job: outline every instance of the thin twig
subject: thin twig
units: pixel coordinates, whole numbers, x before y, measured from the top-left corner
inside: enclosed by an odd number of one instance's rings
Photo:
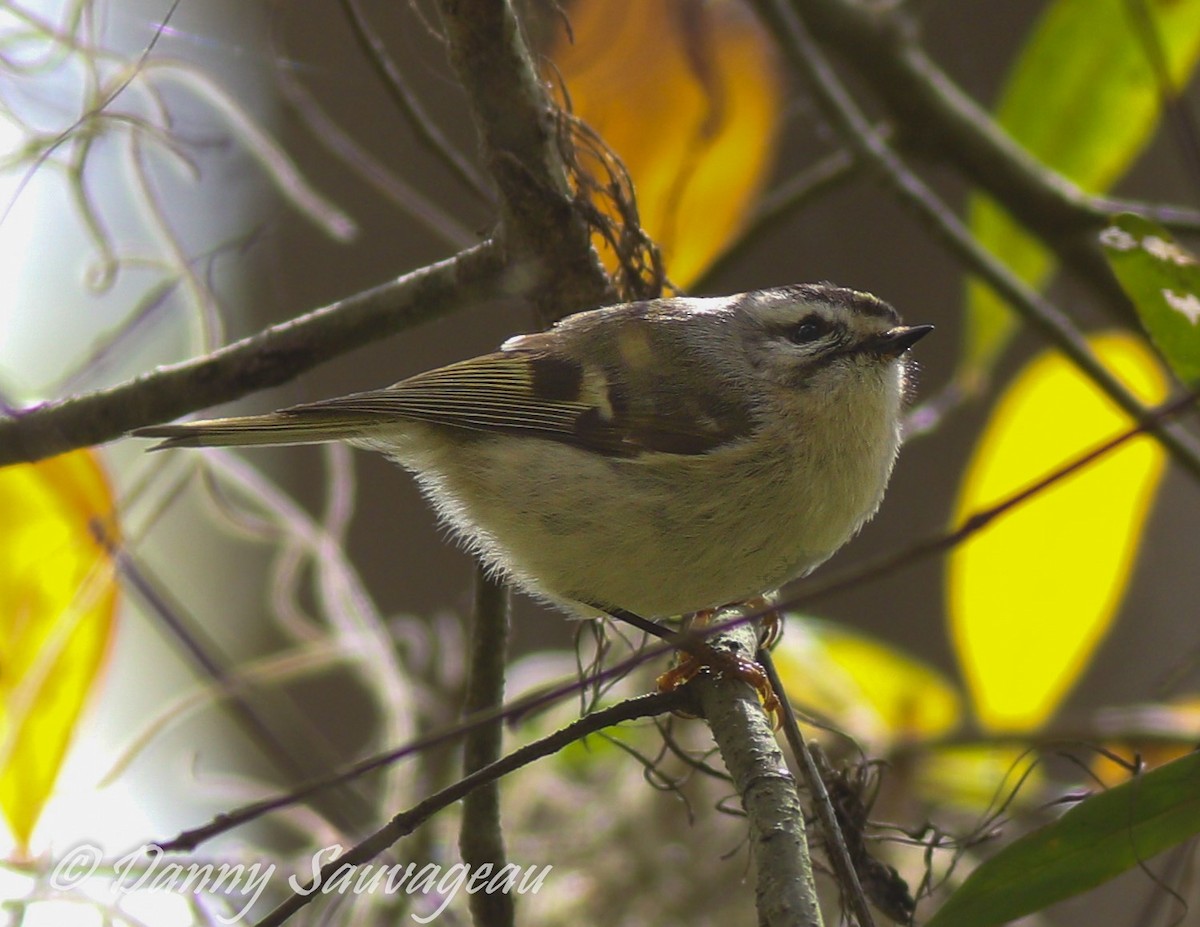
[[[103,116],[105,112],[130,86],[141,74],[155,48],[166,32],[182,0],[173,0],[161,17],[157,27],[133,64],[124,68],[116,83],[104,88],[105,92],[92,106],[69,126],[56,135],[49,143],[41,147],[37,156],[17,183],[10,197],[0,210],[0,225],[5,223],[17,201],[34,177],[55,151],[70,139],[77,138],[90,122]],[[39,31],[54,32],[55,30],[47,24],[38,24]],[[85,47],[85,60],[93,54],[92,47]]]
[[[785,737],[801,771],[802,778],[812,798],[812,803],[823,833],[829,859],[841,889],[861,927],[874,927],[874,920],[823,780],[812,755],[799,728],[796,717],[769,651],[760,648],[756,658],[765,671],[772,688],[780,702]]]
[[[275,811],[291,806],[318,792],[331,788],[435,747],[461,739],[463,735],[479,726],[501,720],[513,723],[565,698],[577,695],[582,688],[622,678],[632,670],[650,660],[673,652],[669,643],[650,647],[582,680],[575,678],[531,693],[504,705],[464,717],[456,723],[420,737],[404,745],[367,758],[333,774],[309,782],[285,793],[248,804],[235,811],[220,814],[206,824],[182,832],[170,840],[157,842],[164,851],[191,851],[204,842]],[[735,621],[713,626],[713,634],[734,625]],[[668,711],[680,706],[672,704]]]
[[[433,153],[468,189],[485,202],[494,202],[494,196],[487,181],[445,136],[422,106],[418,97],[412,92],[394,59],[389,55],[385,45],[372,28],[356,0],[340,0],[343,11],[366,58],[420,143]]]
[[[464,716],[495,709],[503,705],[510,618],[510,599],[507,584],[482,566],[477,566]],[[506,864],[507,856],[501,826],[499,789],[496,781],[479,787],[464,799],[459,834],[459,847],[463,862],[473,871],[487,865],[497,872]],[[463,773],[467,776],[497,761],[501,754],[503,722],[499,719],[476,727],[464,738]],[[469,904],[474,923],[490,927],[511,927],[515,920],[514,899],[507,892],[481,892],[470,895]]]
[[[1185,752],[1194,746],[1199,738],[1191,722],[1155,722],[1153,718],[1140,721],[1136,719],[1123,723],[1118,719],[1110,719],[1101,710],[1090,723],[1086,721],[1056,725],[1036,731],[987,733],[967,732],[927,740],[898,743],[889,753],[889,761],[902,763],[922,755],[934,754],[941,750],[982,749],[1001,747],[1035,748],[1042,751],[1072,747],[1086,747],[1094,751],[1098,742],[1106,743],[1108,751],[1118,751],[1124,745],[1132,745],[1140,752],[1152,747],[1177,747]],[[1169,713],[1170,706],[1151,706],[1164,714]]]
[[[497,782],[500,778],[541,758],[554,754],[573,742],[618,723],[655,716],[681,708],[689,702],[689,695],[681,690],[634,698],[580,719],[560,731],[519,749],[426,798],[408,810],[393,817],[389,823],[324,867],[320,875],[320,883],[347,864],[355,865],[367,862],[410,833],[436,813],[470,794],[482,785]],[[259,923],[256,927],[277,927],[319,894],[316,885],[309,885],[280,905]]]
[[[0,421],[0,465],[38,460],[75,449],[119,438],[135,427],[156,423],[285,382],[320,363],[378,339],[503,293],[504,268],[498,247],[487,242],[449,258],[255,334],[202,357],[162,368],[109,388],[37,406]]]
[[[276,78],[281,95],[307,127],[312,137],[351,168],[356,174],[386,197],[402,211],[423,224],[454,248],[466,248],[478,241],[479,236],[464,223],[380,161],[352,137],[334,120],[290,69],[282,68]]]
[[[202,628],[142,563],[113,543],[107,533],[97,530],[97,538],[112,557],[124,583],[146,607],[204,677],[221,689],[228,701],[229,713],[245,735],[288,781],[301,782],[313,774],[313,769],[333,767],[336,754],[328,738],[285,698],[228,671],[229,661]],[[374,816],[374,806],[361,789],[345,783],[324,800],[315,793],[309,796],[309,806],[345,834],[359,833]],[[291,744],[284,741],[284,732],[291,732]]]

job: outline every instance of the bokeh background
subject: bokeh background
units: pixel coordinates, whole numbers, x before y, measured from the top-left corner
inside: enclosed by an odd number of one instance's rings
[[[282,5],[234,0],[178,5],[127,0],[104,7],[99,31],[111,47],[134,55],[157,35],[151,56],[193,65],[259,119],[308,185],[353,221],[357,234],[339,241],[288,204],[225,123],[181,84],[162,91],[196,177],[156,166],[152,171],[180,237],[212,283],[230,341],[454,253],[456,246],[387,198],[299,115],[280,86],[300,88],[370,155],[480,239],[491,229],[492,208],[469,194],[417,141],[394,109],[337,5],[305,0]],[[198,343],[193,323],[171,312],[171,298],[100,364],[82,363],[145,284],[132,273],[100,300],[82,282],[94,252],[73,227],[69,204],[40,174],[23,189],[9,188],[16,206],[0,226],[8,253],[22,255],[20,283],[14,271],[0,281],[5,338],[0,350],[4,390],[19,404],[55,394],[65,376],[76,389],[105,385],[185,356]],[[909,322],[934,323],[938,331],[919,346],[918,402],[948,382],[961,347],[964,280],[960,266],[876,182],[861,178],[828,192],[784,221],[691,292],[712,295],[792,282],[827,280],[876,293],[894,304]],[[1169,678],[1177,691],[1195,678],[1195,487],[1170,471],[1154,510],[1119,619],[1062,710],[1068,719],[1097,706],[1149,699]],[[357,488],[345,549],[380,614],[425,621],[468,612],[474,564],[444,537],[409,477],[379,457],[355,452],[350,459]],[[281,641],[269,612],[271,547],[232,537],[192,499],[152,520],[143,508],[130,549],[235,662],[269,654]],[[154,738],[125,773],[128,801],[158,835],[219,810],[274,773],[214,720],[191,718]],[[427,368],[491,350],[508,335],[537,327],[527,306],[498,301],[427,324],[330,362],[294,381],[213,412],[256,411],[387,384]],[[881,513],[826,569],[845,568],[948,525],[958,484],[992,402],[987,397],[959,408],[903,450]],[[102,688],[93,696],[73,764],[81,781],[111,761],[128,731],[143,724],[147,705],[174,698],[198,677],[135,596],[128,598]],[[975,98],[990,105],[1043,3],[1034,0],[925,2],[917,13],[928,52]],[[813,611],[910,651],[952,677],[958,672],[945,629],[943,564],[935,559],[829,598]],[[405,4],[361,4],[432,118],[460,150],[473,157],[477,145],[466,105],[427,17]],[[309,720],[332,739],[335,754],[355,755],[377,736],[380,714],[356,672],[332,670],[291,686]],[[803,88],[785,76],[789,90],[771,183],[780,182],[839,147],[837,139]],[[252,461],[316,514],[328,500],[329,456],[309,448],[257,451]],[[1168,139],[1158,138],[1117,190],[1146,200],[1194,200],[1182,157]],[[515,597],[514,656],[574,648],[577,625],[521,596]],[[105,449],[106,465],[123,495],[158,468],[183,465],[143,454],[143,442],[125,441]],[[230,777],[225,793],[183,796],[159,786],[188,765],[180,756]],[[1106,323],[1082,287],[1062,279],[1049,291],[1083,325]],[[18,104],[61,116],[74,85],[64,78],[37,95],[21,88]],[[100,199],[120,200],[121,154],[88,179]],[[961,206],[968,190],[942,167],[916,163],[949,202]],[[1027,331],[1019,336],[996,375],[1000,384],[1043,344]],[[134,241],[139,222],[113,219],[116,237]],[[71,800],[59,797],[54,820],[77,819]],[[453,662],[454,634],[440,638]]]

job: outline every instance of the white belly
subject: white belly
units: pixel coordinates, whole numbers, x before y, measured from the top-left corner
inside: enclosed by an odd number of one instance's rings
[[[701,456],[647,455],[633,459],[611,458],[545,440],[497,440],[484,435],[455,444],[438,442],[438,449],[395,455],[416,474],[427,495],[473,551],[529,591],[554,601],[621,607],[647,618],[673,616],[737,601],[772,590],[812,569],[848,540],[877,509],[899,444],[891,408],[869,409],[853,424],[840,419],[829,431],[810,421],[771,437]]]

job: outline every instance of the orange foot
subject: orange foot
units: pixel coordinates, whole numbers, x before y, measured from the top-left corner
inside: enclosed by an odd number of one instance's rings
[[[677,652],[675,665],[657,678],[657,688],[662,692],[672,691],[688,682],[705,669],[743,680],[753,688],[776,730],[781,724],[780,703],[763,669],[756,661],[733,654],[716,650],[706,644],[701,644],[698,652],[687,653]],[[779,637],[782,622],[778,612],[772,612],[769,622],[766,618],[760,628],[760,646],[773,646]],[[693,614],[684,622],[687,628],[706,625],[720,609],[707,609]],[[765,600],[758,599],[744,604],[756,607],[766,604]]]
[[[782,637],[784,625],[783,613],[771,606],[771,602],[766,596],[756,596],[741,603],[742,607],[754,612],[764,611],[762,616],[757,623],[759,634],[759,648],[767,650],[773,649]]]

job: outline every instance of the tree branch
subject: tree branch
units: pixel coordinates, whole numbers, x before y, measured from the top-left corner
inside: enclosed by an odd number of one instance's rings
[[[23,410],[0,422],[0,465],[32,461],[121,437],[134,427],[156,423],[285,382],[316,365],[362,345],[496,295],[505,279],[499,249],[490,241],[449,258],[268,329],[199,358],[164,367],[117,386]]]
[[[1123,316],[1128,314],[1128,303],[1094,244],[1094,233],[1105,226],[1113,212],[1130,211],[1194,228],[1200,217],[1194,210],[1177,210],[1089,194],[1066,177],[1046,166],[1006,133],[993,118],[935,63],[916,40],[916,31],[902,7],[894,4],[865,4],[851,0],[790,0],[792,6],[818,41],[845,56],[895,118],[902,145],[951,164],[972,183],[988,193],[1040,239]]]
[[[481,565],[476,567],[474,612],[472,620],[466,696],[462,713],[467,716],[503,704],[510,618],[510,599],[507,585]],[[498,872],[508,861],[502,832],[498,782],[491,782],[481,786],[463,799],[462,819],[459,832],[459,847],[463,862],[474,870],[489,864]],[[498,760],[501,754],[503,721],[498,718],[469,731],[464,740],[463,773],[468,776]],[[492,927],[511,927],[515,920],[513,897],[507,893],[485,893],[471,894],[469,902],[474,922]]]
[[[731,775],[748,818],[756,868],[756,897],[760,924],[770,927],[818,927],[822,924],[803,816],[795,781],[778,746],[770,722],[751,686],[731,676],[699,675],[693,683],[703,715],[708,722],[724,762]],[[717,651],[752,660],[757,650],[757,629],[747,623],[714,636],[709,642]]]
[[[500,190],[501,238],[513,266],[532,278],[528,290],[541,320],[547,324],[571,312],[615,301],[615,294],[590,242],[590,230],[574,202],[560,145],[565,137],[560,129],[559,114],[542,86],[512,7],[507,0],[440,0],[439,8],[449,44],[451,60],[470,101],[488,170]]]

